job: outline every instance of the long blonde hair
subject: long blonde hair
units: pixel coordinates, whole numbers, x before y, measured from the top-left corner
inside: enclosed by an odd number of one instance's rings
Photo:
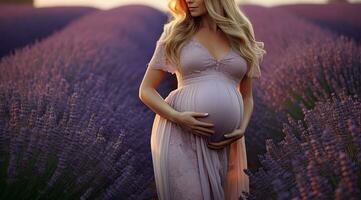
[[[249,20],[242,12],[234,0],[204,0],[205,6],[211,19],[212,18],[218,27],[223,31],[230,42],[232,49],[246,60],[248,65],[247,74],[251,76],[254,72],[255,66],[263,57],[266,52],[264,49],[264,43],[255,41],[253,27]],[[174,63],[177,66],[179,66],[179,59],[180,51],[184,44],[184,41],[188,40],[196,33],[200,26],[200,16],[196,17],[192,17],[188,11],[187,5],[184,0],[168,0],[168,7],[171,14],[163,28],[163,32],[160,38],[159,42],[163,43],[165,48],[165,53],[170,62]]]

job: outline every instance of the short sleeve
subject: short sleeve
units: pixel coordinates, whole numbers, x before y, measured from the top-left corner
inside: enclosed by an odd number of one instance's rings
[[[257,58],[254,66],[247,75],[248,77],[253,78],[260,78],[261,76],[260,64],[261,64],[263,60],[263,56],[258,56]]]
[[[174,74],[176,70],[175,66],[166,58],[165,54],[165,50],[164,45],[159,42],[159,40],[158,40],[152,57],[150,61],[147,63],[147,67],[154,69],[159,69],[169,73]]]

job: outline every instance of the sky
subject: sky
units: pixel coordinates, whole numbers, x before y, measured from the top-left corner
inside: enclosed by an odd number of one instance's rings
[[[167,10],[167,0],[35,0],[35,7],[58,6],[90,6],[95,7],[101,9],[110,9],[114,7],[130,4],[142,4],[152,6],[157,8],[161,10]],[[266,6],[270,6],[283,4],[304,3],[324,3],[328,0],[235,0],[239,3],[256,4]],[[350,2],[361,2],[361,0],[350,0]]]

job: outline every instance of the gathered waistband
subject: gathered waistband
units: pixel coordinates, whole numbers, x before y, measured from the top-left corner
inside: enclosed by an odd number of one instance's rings
[[[233,79],[231,78],[229,78],[224,75],[217,73],[213,73],[215,74],[206,74],[202,75],[196,74],[198,76],[192,77],[183,77],[183,79],[179,80],[179,87],[181,87],[185,86],[202,82],[211,81],[220,81],[218,80],[224,81],[232,85],[237,86],[238,83]]]

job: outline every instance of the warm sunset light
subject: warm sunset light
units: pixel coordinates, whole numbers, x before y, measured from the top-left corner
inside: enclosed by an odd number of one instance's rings
[[[165,200],[182,199],[302,199],[306,196],[328,199],[361,199],[361,121],[361,0],[111,0],[0,0],[0,199],[134,199]],[[217,4],[231,2],[231,5],[214,5],[216,12],[223,9],[224,17],[209,14],[204,2]],[[173,3],[198,2],[186,4],[186,10]]]
[[[35,0],[35,7],[56,6],[80,6],[78,5],[87,6],[91,6],[96,7],[102,9],[108,9],[119,6],[129,4],[140,4],[152,6],[160,9],[165,11],[167,4],[167,0],[155,0],[151,1],[145,0],[105,0],[107,1],[101,0],[51,0],[53,1],[45,0]],[[306,3],[310,4],[311,3],[326,3],[328,0],[235,0],[239,3],[252,4],[256,4],[266,6],[270,6],[283,4]],[[351,0],[348,2],[361,2],[361,0]]]

